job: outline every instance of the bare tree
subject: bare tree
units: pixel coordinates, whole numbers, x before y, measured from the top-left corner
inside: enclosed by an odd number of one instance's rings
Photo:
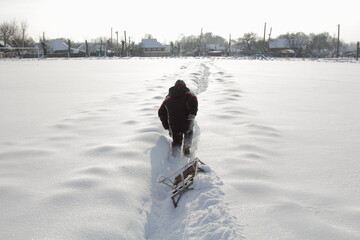
[[[286,39],[287,41],[287,47],[290,48],[295,51],[297,56],[305,56],[308,54],[309,44],[309,36],[302,32],[299,32],[295,33],[289,33],[283,34],[278,37],[278,39]]]
[[[4,46],[6,46],[10,38],[15,37],[18,32],[18,27],[15,20],[11,21],[13,22],[3,22],[0,26],[0,32],[1,38],[2,38],[4,42]]]
[[[239,41],[245,48],[245,50],[249,50],[249,51],[253,50],[253,49],[256,44],[258,37],[259,36],[255,33],[251,32],[249,33],[245,33],[241,39],[239,39]]]
[[[228,44],[225,38],[221,37],[222,36],[215,35],[211,32],[208,32],[204,34],[203,38],[205,43],[208,44],[220,44],[226,46]]]
[[[153,39],[153,38],[152,34],[148,34],[150,33],[146,34],[145,35],[143,38],[144,39]]]
[[[316,57],[324,57],[333,55],[330,53],[334,51],[334,46],[331,46],[332,38],[329,34],[330,33],[323,32],[325,33],[315,34],[310,34],[310,42],[309,46],[313,56]]]
[[[190,54],[199,55],[200,51],[199,46],[200,40],[198,36],[197,36],[191,35],[193,36],[182,36],[181,40],[178,41],[180,44],[182,52],[186,54]]]

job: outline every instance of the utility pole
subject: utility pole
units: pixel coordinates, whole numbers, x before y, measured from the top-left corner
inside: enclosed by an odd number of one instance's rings
[[[71,42],[69,38],[68,40],[68,58],[72,57],[71,56]]]
[[[126,35],[126,31],[124,31],[124,40],[125,46],[124,44],[125,52],[126,57],[128,55],[127,52],[127,42]]]
[[[124,56],[124,52],[125,42],[123,39],[121,42],[122,46],[121,47],[121,57],[123,57]]]
[[[204,53],[202,41],[202,27],[201,30],[200,35],[200,39],[199,54],[200,56],[204,56]]]
[[[339,57],[339,53],[340,41],[340,24],[338,24],[338,35],[337,44],[337,48],[336,57],[338,58]]]
[[[22,22],[21,23],[22,37],[22,46],[24,49],[25,45],[25,33],[28,26],[27,27],[27,23],[28,22],[24,21]]]
[[[113,41],[112,43],[113,37],[113,29],[111,26],[111,37],[110,44],[111,50],[113,46]]]
[[[266,29],[266,23],[265,21],[264,27],[264,31],[263,40],[265,44]]]
[[[263,43],[264,52],[265,54],[266,46],[266,23],[265,21],[264,28]]]
[[[25,35],[25,30],[23,27],[22,32],[22,46],[24,49]]]
[[[128,56],[130,56],[131,46],[131,37],[129,37],[129,41],[128,52]]]
[[[268,35],[269,37],[268,38],[268,42],[270,42],[272,30],[272,26],[270,29],[270,31]]]
[[[117,55],[119,55],[119,48],[118,35],[118,31],[115,32],[117,36],[117,40],[116,47]]]
[[[357,42],[357,52],[356,59],[357,61],[359,57],[360,43],[360,42]]]
[[[85,41],[86,55],[86,57],[89,57],[89,52],[88,43],[86,39]]]
[[[228,51],[230,57],[231,55],[231,34],[229,34],[229,43],[228,48],[229,50]]]

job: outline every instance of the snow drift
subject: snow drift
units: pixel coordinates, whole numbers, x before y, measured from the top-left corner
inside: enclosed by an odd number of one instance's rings
[[[0,65],[0,108],[2,112],[0,143],[0,239],[258,239],[358,239],[360,235],[359,149],[360,129],[359,64],[351,62],[291,61],[270,60],[206,59],[186,58],[182,59],[54,60],[2,61]],[[158,176],[170,174],[184,164],[184,159],[177,161],[169,157],[170,139],[158,120],[157,111],[170,86],[178,79],[183,79],[198,96],[199,102],[194,148],[198,157],[207,164],[205,173],[199,175],[194,184],[195,189],[186,193],[180,201],[178,208],[173,208],[168,189],[156,182]]]

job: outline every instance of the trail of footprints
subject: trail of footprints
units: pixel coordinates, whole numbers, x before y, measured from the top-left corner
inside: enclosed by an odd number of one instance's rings
[[[104,202],[107,198],[114,199],[114,202],[121,203],[121,199],[127,196],[132,197],[121,188],[122,182],[127,181],[125,185],[131,183],[131,177],[140,175],[143,170],[142,175],[146,177],[148,169],[147,163],[142,160],[146,158],[147,153],[135,148],[137,143],[144,143],[148,145],[154,144],[154,137],[160,136],[164,132],[157,116],[157,110],[167,93],[168,89],[174,82],[178,78],[182,77],[182,72],[169,76],[164,75],[161,79],[146,80],[145,86],[137,92],[130,92],[112,96],[98,103],[96,107],[92,106],[90,109],[84,110],[51,126],[54,130],[54,136],[49,137],[50,144],[59,147],[70,147],[78,142],[81,147],[77,146],[80,150],[79,155],[83,158],[90,160],[88,167],[74,169],[64,181],[60,182],[53,193],[48,200],[51,204],[58,204],[66,207],[68,203],[75,203],[85,197],[90,198],[96,203]],[[108,131],[109,125],[118,130],[117,122],[124,126],[128,126],[133,133],[126,137],[120,142],[110,142],[107,139],[97,138],[104,131]],[[121,112],[126,108],[125,101],[134,103],[135,108],[130,110],[133,117],[131,118]],[[121,136],[121,132],[114,130],[113,134]],[[109,162],[99,163],[97,159],[102,159]],[[183,66],[180,71],[187,71],[187,66]],[[115,184],[109,187],[109,182],[114,182]],[[139,101],[138,95],[142,96]],[[91,159],[94,159],[93,164]]]
[[[148,166],[142,160],[146,153],[135,150],[129,150],[129,146],[134,146],[136,142],[154,144],[154,136],[161,136],[164,132],[157,116],[157,110],[165,96],[169,87],[178,78],[190,78],[197,88],[197,95],[206,92],[210,84],[216,84],[218,91],[214,92],[215,96],[206,96],[206,101],[212,101],[217,110],[211,117],[230,125],[237,129],[238,133],[254,139],[258,142],[265,140],[272,144],[282,134],[276,129],[271,127],[253,123],[249,118],[253,115],[252,111],[241,106],[242,92],[236,87],[237,79],[221,71],[211,73],[215,65],[201,64],[197,72],[188,73],[188,66],[184,66],[180,69],[189,75],[185,76],[178,73],[171,76],[164,76],[159,79],[147,81],[146,86],[138,92],[128,92],[126,96],[118,95],[113,96],[101,103],[95,108],[80,113],[53,125],[53,128],[58,134],[49,138],[50,142],[59,146],[73,143],[84,137],[93,137],[87,146],[83,146],[83,151],[79,153],[90,159],[95,158],[114,159],[109,163],[89,163],[89,166],[76,169],[70,173],[68,178],[61,182],[54,193],[47,200],[52,204],[66,207],[84,198],[91,198],[95,204],[116,204],[126,203],[131,196],[121,188],[122,183],[127,184],[131,183],[131,178],[138,175],[142,170],[144,176],[148,175]],[[224,162],[224,167],[232,166],[233,172],[239,173],[239,179],[228,183],[237,189],[250,195],[266,195],[266,191],[261,191],[270,187],[266,181],[271,178],[261,166],[262,163],[268,161],[270,156],[274,156],[274,152],[251,143],[244,142],[244,137],[234,137],[235,145],[233,158],[218,159]],[[108,143],[93,138],[104,130],[101,126],[105,124],[112,124],[115,129],[118,122],[134,130],[134,134],[124,144],[117,142]],[[145,101],[136,103],[134,111],[139,115],[138,119],[128,119],[125,114],[120,118],[121,111],[119,107],[125,99],[135,103],[139,94],[147,97]],[[126,159],[139,159],[139,161],[130,161]],[[110,186],[110,182],[117,183]],[[83,139],[78,142],[83,143]],[[253,187],[253,191],[248,190]]]

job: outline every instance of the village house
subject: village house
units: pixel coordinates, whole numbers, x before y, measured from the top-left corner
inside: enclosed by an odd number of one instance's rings
[[[295,39],[291,45],[288,39],[274,39],[269,41],[269,46],[267,55],[273,56],[286,57],[295,57],[296,55],[296,50],[302,49],[301,48],[301,44],[296,40]]]
[[[344,57],[357,57],[358,51],[358,46],[355,44],[352,45],[340,47],[340,55]]]
[[[49,40],[45,41],[46,49],[46,57],[70,57],[68,56],[75,57],[84,57],[85,55],[86,54],[81,52],[77,49],[69,47],[69,45],[65,43],[61,40],[59,39],[55,39],[57,40]],[[39,48],[41,54],[44,54],[44,47],[41,42],[40,44],[36,44],[35,47]]]
[[[68,45],[66,44],[61,40],[47,40],[46,42],[45,40],[46,47],[46,51],[47,57],[55,57],[64,56],[68,54]],[[40,43],[38,44],[36,44],[35,47],[37,47],[40,49],[40,53],[43,54],[44,54],[44,49],[42,44]]]
[[[225,54],[227,50],[227,47],[221,44],[206,44],[206,51],[208,56],[221,56]]]
[[[208,56],[223,56],[227,55],[236,56],[240,55],[241,51],[241,50],[238,46],[234,45],[231,45],[229,50],[229,46],[228,45],[218,44],[206,44],[206,52]]]
[[[171,55],[171,51],[169,46],[166,46],[158,42],[157,39],[154,39],[150,38],[148,39],[142,39],[142,41],[140,44],[140,55],[144,57],[162,57],[169,56]]]
[[[67,54],[68,52],[68,48],[69,48],[67,44],[66,44],[61,40],[48,40],[47,42],[46,40],[47,49],[48,53],[53,54],[57,53],[58,54]]]
[[[6,44],[6,47],[3,41],[0,41],[0,58],[9,57],[15,57],[17,54],[17,52],[11,50],[14,49],[8,44]]]
[[[93,43],[88,43],[87,46],[88,55],[91,56],[105,56],[106,52],[107,53],[106,49],[106,45],[102,44],[104,45]],[[78,52],[86,53],[86,43],[81,43],[79,47],[77,49]]]

